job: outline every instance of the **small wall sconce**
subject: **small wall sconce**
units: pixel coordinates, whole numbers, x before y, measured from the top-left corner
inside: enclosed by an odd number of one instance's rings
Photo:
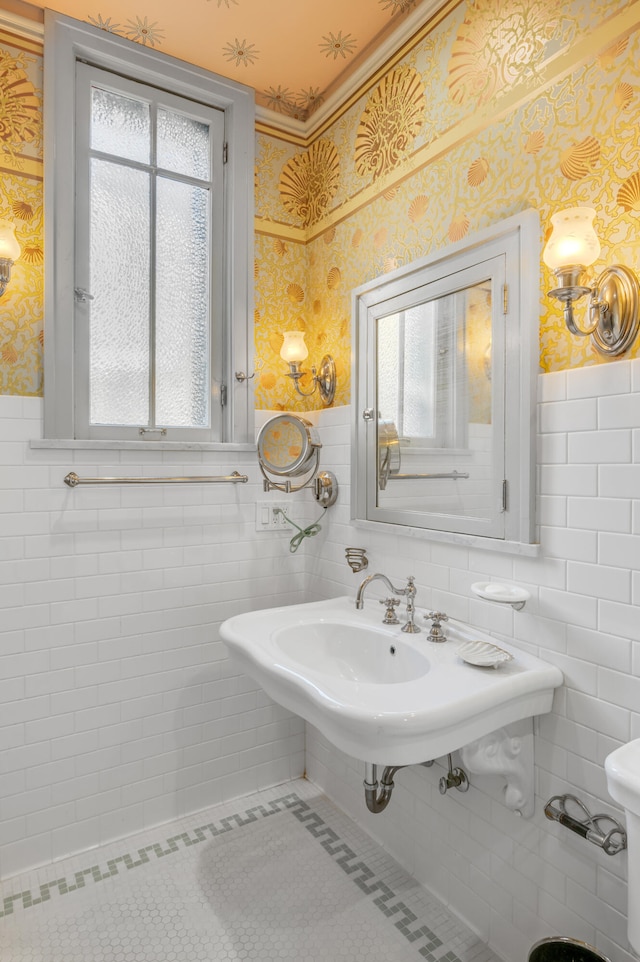
[[[4,219],[0,219],[0,297],[4,294],[10,279],[11,271],[14,262],[20,255],[21,249],[15,235],[15,226],[9,221]]]
[[[305,397],[311,396],[318,389],[324,404],[329,405],[334,400],[336,388],[336,373],[334,359],[329,355],[325,355],[321,360],[319,373],[312,366],[313,386],[311,392],[304,392],[300,389],[299,382],[303,375],[300,365],[308,356],[308,350],[304,341],[304,331],[289,331],[284,333],[284,339],[280,355],[289,365],[289,371],[286,376],[291,378],[298,394]]]
[[[581,286],[581,274],[599,257],[600,245],[593,223],[596,211],[587,207],[573,207],[559,212],[551,216],[553,229],[543,252],[543,260],[554,272],[560,285],[547,293],[564,303],[564,320],[570,332],[580,337],[591,336],[593,345],[600,354],[613,356],[623,354],[635,340],[640,323],[640,284],[635,273],[625,266],[615,265],[605,268],[593,287]],[[591,294],[588,312],[590,325],[583,329],[575,322],[572,303],[587,294]]]

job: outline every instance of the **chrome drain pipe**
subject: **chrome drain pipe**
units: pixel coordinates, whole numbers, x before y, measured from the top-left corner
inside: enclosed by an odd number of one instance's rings
[[[365,762],[365,778],[364,783],[365,799],[368,810],[375,814],[382,812],[389,803],[394,786],[393,777],[396,771],[407,766],[386,766],[383,770],[380,783],[380,791],[378,795],[377,764]]]
[[[374,814],[384,811],[389,803],[394,786],[393,777],[398,770],[411,766],[407,765],[389,766],[384,766],[379,786],[377,778],[377,764],[365,762],[365,778],[364,783],[365,799],[368,810]],[[434,759],[417,764],[426,767],[431,767],[434,763]]]

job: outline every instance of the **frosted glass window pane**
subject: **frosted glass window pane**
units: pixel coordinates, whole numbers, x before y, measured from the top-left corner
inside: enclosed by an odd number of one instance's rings
[[[435,434],[435,407],[434,388],[436,364],[435,335],[435,312],[431,301],[416,306],[406,311],[404,317],[404,381],[405,387],[402,426],[402,434],[411,437],[433,438]]]
[[[465,352],[469,398],[469,421],[480,424],[492,424],[492,309],[491,288],[489,282],[469,288],[467,292],[465,335]]]
[[[378,371],[384,371],[384,377],[378,378],[378,404],[379,414],[382,419],[393,421],[401,437],[432,438],[435,434],[435,382],[436,354],[434,346],[435,326],[435,314],[433,304],[428,302],[399,313],[380,318],[378,322]]]
[[[97,87],[92,87],[91,130],[91,148],[117,156],[144,163],[150,163],[150,111],[147,103]]]
[[[209,192],[205,189],[159,177],[157,184],[157,225],[156,240],[157,280],[156,303],[156,423],[160,425],[205,427],[209,426],[209,348],[208,329],[209,307],[208,272],[209,260]]]
[[[385,371],[384,376],[378,379],[378,415],[382,420],[392,421],[398,429],[400,407],[399,400],[400,386],[399,382],[400,360],[399,346],[400,332],[400,318],[398,314],[393,314],[378,320],[377,350],[378,352],[377,371]]]
[[[148,425],[149,351],[149,301],[150,227],[149,174],[95,158],[91,163],[90,220],[91,239],[90,244],[91,281],[90,364],[90,423],[95,424]]]
[[[208,124],[196,121],[180,113],[159,107],[157,121],[157,162],[159,167],[188,176],[206,180],[210,180],[210,129]]]

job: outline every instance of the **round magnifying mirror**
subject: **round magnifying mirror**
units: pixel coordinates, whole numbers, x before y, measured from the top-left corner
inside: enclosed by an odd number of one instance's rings
[[[294,415],[282,414],[271,419],[264,424],[259,433],[257,442],[258,456],[264,470],[279,476],[296,477],[312,469],[316,451],[321,445],[318,434],[313,426],[305,419]]]

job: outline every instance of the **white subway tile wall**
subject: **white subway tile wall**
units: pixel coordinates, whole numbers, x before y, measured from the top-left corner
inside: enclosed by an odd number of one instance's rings
[[[359,528],[350,523],[349,492],[350,409],[323,412],[318,423],[323,441],[323,465],[337,473],[341,497],[308,560],[314,597],[353,593],[363,575],[353,575],[343,562],[345,545],[366,547],[370,572],[383,571],[396,581],[413,572],[418,583],[417,608],[437,608],[482,627],[560,666],[566,681],[555,697],[553,712],[536,721],[536,813],[531,820],[520,820],[502,805],[500,779],[473,776],[469,794],[439,794],[442,759],[432,769],[412,768],[396,773],[394,797],[385,813],[373,817],[365,810],[362,787],[364,765],[341,754],[308,725],[306,746],[307,774],[384,845],[418,879],[454,909],[508,962],[525,962],[529,948],[539,938],[560,934],[586,940],[615,962],[632,962],[626,935],[626,853],[611,857],[545,817],[542,808],[553,794],[577,794],[592,811],[624,817],[607,793],[603,762],[607,753],[631,737],[640,737],[640,435],[640,360],[608,363],[539,377],[538,504],[540,555],[534,558],[500,554]],[[504,578],[526,587],[533,596],[521,613],[479,601],[469,594],[472,581]]]
[[[612,858],[544,817],[543,806],[551,795],[574,792],[594,811],[622,815],[607,795],[602,759],[617,745],[640,734],[640,501],[636,482],[640,469],[640,361],[622,361],[539,377],[538,515],[541,550],[537,558],[511,556],[355,527],[350,520],[350,408],[331,409],[312,416],[323,437],[322,467],[336,472],[341,496],[323,520],[320,534],[290,555],[286,536],[254,532],[255,500],[264,498],[252,452],[219,453],[109,452],[30,449],[28,439],[41,436],[41,400],[0,397],[0,599],[2,634],[0,661],[0,873],[2,877],[302,774],[305,766],[310,777],[384,845],[413,875],[454,909],[508,962],[524,962],[531,943],[547,935],[564,934],[590,941],[614,962],[633,962],[626,939],[626,853]],[[370,572],[382,570],[392,577],[417,576],[419,609],[438,608],[553,661],[566,673],[553,708],[536,726],[536,814],[522,821],[503,807],[500,779],[474,776],[469,793],[438,794],[442,764],[398,772],[392,804],[385,813],[372,817],[363,806],[363,764],[342,755],[308,725],[305,746],[302,722],[275,706],[229,663],[216,631],[221,620],[238,611],[354,592],[363,575],[353,574],[344,561],[347,545],[367,548]],[[61,480],[70,468],[86,475],[248,472],[251,483],[241,486],[66,488]],[[510,579],[532,592],[522,612],[482,602],[469,593],[472,581]],[[296,500],[301,519],[315,517],[316,507],[308,494]]]
[[[42,400],[0,396],[0,874],[1,878],[217,803],[300,776],[304,770],[304,724],[272,702],[230,663],[218,634],[219,623],[234,612],[303,600],[306,574],[299,558],[289,553],[286,535],[255,532],[255,500],[264,497],[253,452],[192,452],[32,449],[28,440],[41,437]],[[103,486],[68,488],[62,480],[70,469],[82,476],[137,476],[216,475],[238,470],[249,475],[249,483],[238,485]]]

